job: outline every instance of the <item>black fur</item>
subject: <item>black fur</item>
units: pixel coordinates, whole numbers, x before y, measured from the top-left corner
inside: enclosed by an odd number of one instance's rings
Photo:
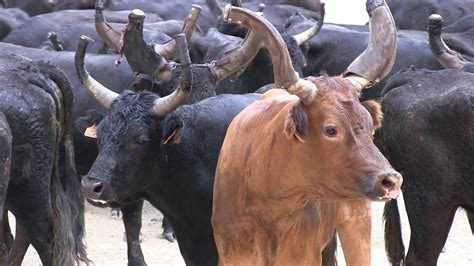
[[[405,261],[408,264],[435,265],[446,240],[456,210],[460,207],[472,214],[474,210],[474,181],[472,177],[474,161],[474,139],[470,132],[474,132],[474,78],[473,74],[455,70],[445,70],[433,71],[411,68],[395,74],[388,82],[382,102],[384,117],[383,125],[379,132],[380,148],[395,169],[401,172],[404,178],[402,187],[407,213],[411,228],[410,244]],[[403,253],[399,224],[399,216],[394,202],[390,202],[386,212],[386,238],[388,249],[391,262],[400,263]]]
[[[80,261],[88,262],[82,240],[84,232],[83,201],[74,164],[71,121],[72,107],[72,92],[69,82],[62,72],[48,63],[36,62],[16,56],[0,55],[0,76],[1,82],[0,95],[11,100],[0,103],[0,110],[5,114],[13,136],[11,167],[11,174],[5,206],[16,216],[18,225],[25,229],[26,235],[38,252],[43,264],[71,265]]]
[[[163,118],[157,117],[149,111],[152,103],[157,96],[147,93],[137,93],[125,92],[113,104],[111,109],[99,125],[98,139],[100,152],[88,175],[84,177],[85,191],[89,197],[122,204],[144,198],[161,211],[168,219],[173,228],[185,262],[190,265],[217,265],[217,253],[210,221],[212,209],[212,195],[214,175],[218,156],[228,125],[235,115],[250,103],[258,98],[258,94],[244,95],[222,95],[189,105],[183,105]],[[167,133],[178,127],[181,131],[179,142],[163,143]],[[105,186],[98,192],[87,185],[100,182]]]

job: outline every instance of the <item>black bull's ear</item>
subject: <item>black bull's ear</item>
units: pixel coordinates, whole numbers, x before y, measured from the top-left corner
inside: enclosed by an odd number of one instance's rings
[[[79,132],[83,133],[85,137],[97,138],[97,135],[96,130],[97,126],[104,117],[104,114],[94,110],[90,110],[85,114],[87,115],[77,118],[74,123],[77,130]]]
[[[176,115],[168,115],[161,123],[161,133],[162,138],[160,142],[161,143],[166,145],[167,144],[179,144],[181,141],[181,137],[183,132],[184,124],[183,120],[178,116]]]

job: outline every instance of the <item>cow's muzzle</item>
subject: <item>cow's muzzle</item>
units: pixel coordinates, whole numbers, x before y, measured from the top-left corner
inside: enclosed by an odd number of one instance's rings
[[[88,200],[94,202],[94,205],[99,205],[105,206],[109,204],[110,198],[110,186],[108,182],[104,180],[93,178],[86,176],[84,176],[82,180],[82,184],[84,195]]]
[[[372,187],[365,190],[365,193],[370,199],[380,201],[386,201],[397,198],[399,195],[401,190],[400,190],[403,180],[401,174],[395,171],[391,171],[389,172],[382,173],[374,176],[374,182]]]

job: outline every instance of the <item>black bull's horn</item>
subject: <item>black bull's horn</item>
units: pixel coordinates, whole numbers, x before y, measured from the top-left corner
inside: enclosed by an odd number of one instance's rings
[[[103,14],[103,10],[104,8],[101,0],[97,0],[96,5],[95,24],[96,30],[99,35],[106,44],[114,50],[118,52],[122,52],[123,42],[123,34],[115,30],[107,23]],[[198,5],[192,5],[191,10],[184,23],[182,31],[186,36],[188,42],[191,40],[193,32],[197,24],[197,20],[199,16],[202,8]],[[169,42],[162,44],[155,44],[154,49],[158,54],[162,56],[167,60],[171,60],[176,56],[177,52],[177,46],[174,39]],[[138,16],[140,13],[144,18],[144,12],[140,10],[136,9],[131,12],[134,13]],[[128,27],[131,25],[127,25],[127,29]]]
[[[191,61],[189,56],[185,34],[179,34],[175,37],[177,42],[180,55],[180,59],[182,63],[182,72],[180,86],[171,95],[156,99],[152,108],[152,111],[159,116],[164,116],[186,102],[192,86],[192,74],[190,68]],[[106,108],[110,108],[112,103],[119,95],[104,86],[91,77],[85,67],[84,60],[85,54],[90,38],[85,36],[81,36],[75,56],[75,65],[78,76],[81,82],[88,91]]]
[[[108,89],[91,77],[85,67],[84,60],[85,54],[88,44],[91,39],[83,35],[81,35],[79,43],[75,55],[75,65],[76,69],[79,79],[84,86],[92,96],[97,99],[98,102],[106,108],[109,109],[114,99],[118,97],[117,93]]]
[[[430,47],[432,52],[436,57],[438,61],[443,67],[451,69],[463,69],[468,62],[457,52],[450,49],[446,44],[441,37],[442,25],[443,20],[441,16],[437,14],[432,14],[429,18],[429,24],[428,28],[429,40]]]
[[[325,4],[324,2],[320,2],[320,17],[317,23],[313,26],[307,30],[301,33],[292,36],[295,40],[296,41],[298,46],[300,46],[312,38],[317,35],[321,28],[322,27],[325,15]]]

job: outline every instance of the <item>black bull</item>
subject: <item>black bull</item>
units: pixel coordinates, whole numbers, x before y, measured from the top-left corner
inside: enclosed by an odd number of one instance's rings
[[[144,198],[161,211],[169,220],[177,238],[181,253],[186,263],[192,265],[202,265],[217,264],[217,254],[210,222],[212,207],[212,189],[217,159],[228,125],[235,115],[252,102],[258,98],[259,94],[235,95],[222,95],[208,99],[192,105],[184,105],[164,117],[158,117],[149,110],[156,96],[148,93],[137,94],[129,92],[122,95],[114,102],[111,108],[98,127],[99,154],[90,171],[83,179],[83,185],[87,196],[92,199],[123,203],[132,202],[139,198]]]
[[[36,62],[17,56],[0,54],[0,97],[4,100],[0,101],[1,124],[0,137],[1,147],[0,184],[0,198],[2,217],[5,210],[11,211],[17,219],[17,231],[22,231],[37,251],[44,265],[70,265],[87,258],[82,240],[84,233],[83,199],[73,160],[72,126],[71,109],[73,99],[70,85],[67,79],[59,69],[45,62]],[[10,242],[6,237],[4,221],[0,218],[2,228],[0,236],[0,248],[2,252],[0,260],[4,266]],[[9,258],[10,263],[20,263],[14,258]]]
[[[457,209],[461,207],[467,210],[472,229],[474,233],[474,181],[473,176],[474,156],[474,74],[455,70],[432,71],[410,68],[395,74],[387,83],[382,100],[384,123],[378,135],[381,150],[395,168],[404,174],[404,183],[402,187],[406,209],[411,229],[410,244],[406,260],[407,265],[435,265],[446,240]],[[404,259],[405,253],[401,235],[400,221],[396,199],[385,206],[384,216],[386,220],[385,231],[386,247],[390,262],[398,266]],[[464,70],[469,71],[468,67]]]

